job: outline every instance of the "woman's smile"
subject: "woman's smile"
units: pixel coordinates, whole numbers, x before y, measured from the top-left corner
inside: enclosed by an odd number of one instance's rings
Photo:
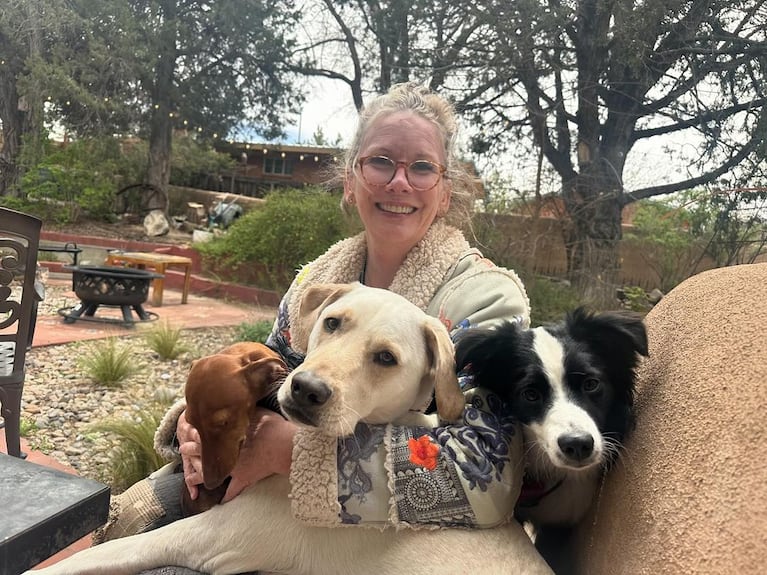
[[[397,214],[410,214],[416,211],[415,207],[404,205],[388,203],[375,203],[376,207],[381,210],[385,212]]]

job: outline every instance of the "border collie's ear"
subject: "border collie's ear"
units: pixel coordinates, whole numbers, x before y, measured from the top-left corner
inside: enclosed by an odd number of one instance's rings
[[[615,311],[611,312],[590,313],[584,307],[580,307],[569,314],[566,321],[568,332],[575,340],[585,342],[592,346],[606,356],[615,355],[620,355],[633,366],[637,360],[636,354],[648,356],[648,344],[647,333],[641,316],[635,313]]]
[[[518,340],[518,335],[521,331],[520,325],[510,322],[505,322],[495,328],[470,328],[458,334],[455,345],[456,355],[456,368],[459,373],[470,366],[470,373],[474,375],[479,385],[483,379],[483,374],[490,375],[494,369],[499,367],[498,363],[501,358],[508,358],[510,352],[514,350],[515,344]]]

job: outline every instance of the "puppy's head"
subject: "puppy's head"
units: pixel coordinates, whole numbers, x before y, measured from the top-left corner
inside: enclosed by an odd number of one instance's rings
[[[530,464],[540,467],[539,475],[552,467],[571,470],[581,470],[609,462],[616,454],[621,441],[631,427],[635,372],[639,355],[647,355],[647,336],[641,318],[633,314],[615,312],[592,314],[579,307],[560,324],[525,331],[516,324],[507,324],[491,330],[470,330],[456,343],[457,364],[462,367],[469,365],[478,385],[489,388],[506,400],[513,414],[523,424]]]
[[[426,409],[434,391],[442,418],[453,420],[461,414],[464,403],[455,375],[452,343],[445,327],[404,298],[387,290],[366,287],[359,284],[314,286],[306,290],[301,303],[298,322],[312,321],[306,357],[303,363],[291,373],[279,390],[279,402],[286,416],[297,423],[317,428],[330,435],[343,436],[353,432],[357,422],[389,423],[413,410]]]
[[[219,353],[201,358],[193,362],[186,382],[185,393],[187,405],[186,418],[199,432],[201,440],[203,473],[206,488],[213,489],[220,485],[231,472],[236,462],[250,423],[250,414],[257,402],[268,394],[286,374],[286,367],[279,355],[264,345],[251,342],[241,342],[223,350]]]

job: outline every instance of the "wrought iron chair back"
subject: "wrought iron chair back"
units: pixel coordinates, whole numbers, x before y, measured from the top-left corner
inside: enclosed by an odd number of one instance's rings
[[[42,222],[37,218],[15,211],[0,206],[0,409],[4,422],[8,454],[23,458],[20,447],[20,424],[21,398],[25,376],[25,365],[26,353],[29,345],[38,298],[35,288],[35,279],[39,241]]]

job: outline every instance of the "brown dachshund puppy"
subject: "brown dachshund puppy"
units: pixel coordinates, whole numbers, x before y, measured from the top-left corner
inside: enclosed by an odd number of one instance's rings
[[[236,463],[258,401],[274,391],[287,374],[287,368],[279,355],[263,344],[252,342],[240,342],[224,349],[220,352],[194,361],[190,370],[185,388],[187,421],[196,428],[200,436],[204,485],[199,485],[199,497],[192,501],[185,483],[182,488],[182,512],[187,516],[202,512],[219,503],[225,494],[229,476]]]

